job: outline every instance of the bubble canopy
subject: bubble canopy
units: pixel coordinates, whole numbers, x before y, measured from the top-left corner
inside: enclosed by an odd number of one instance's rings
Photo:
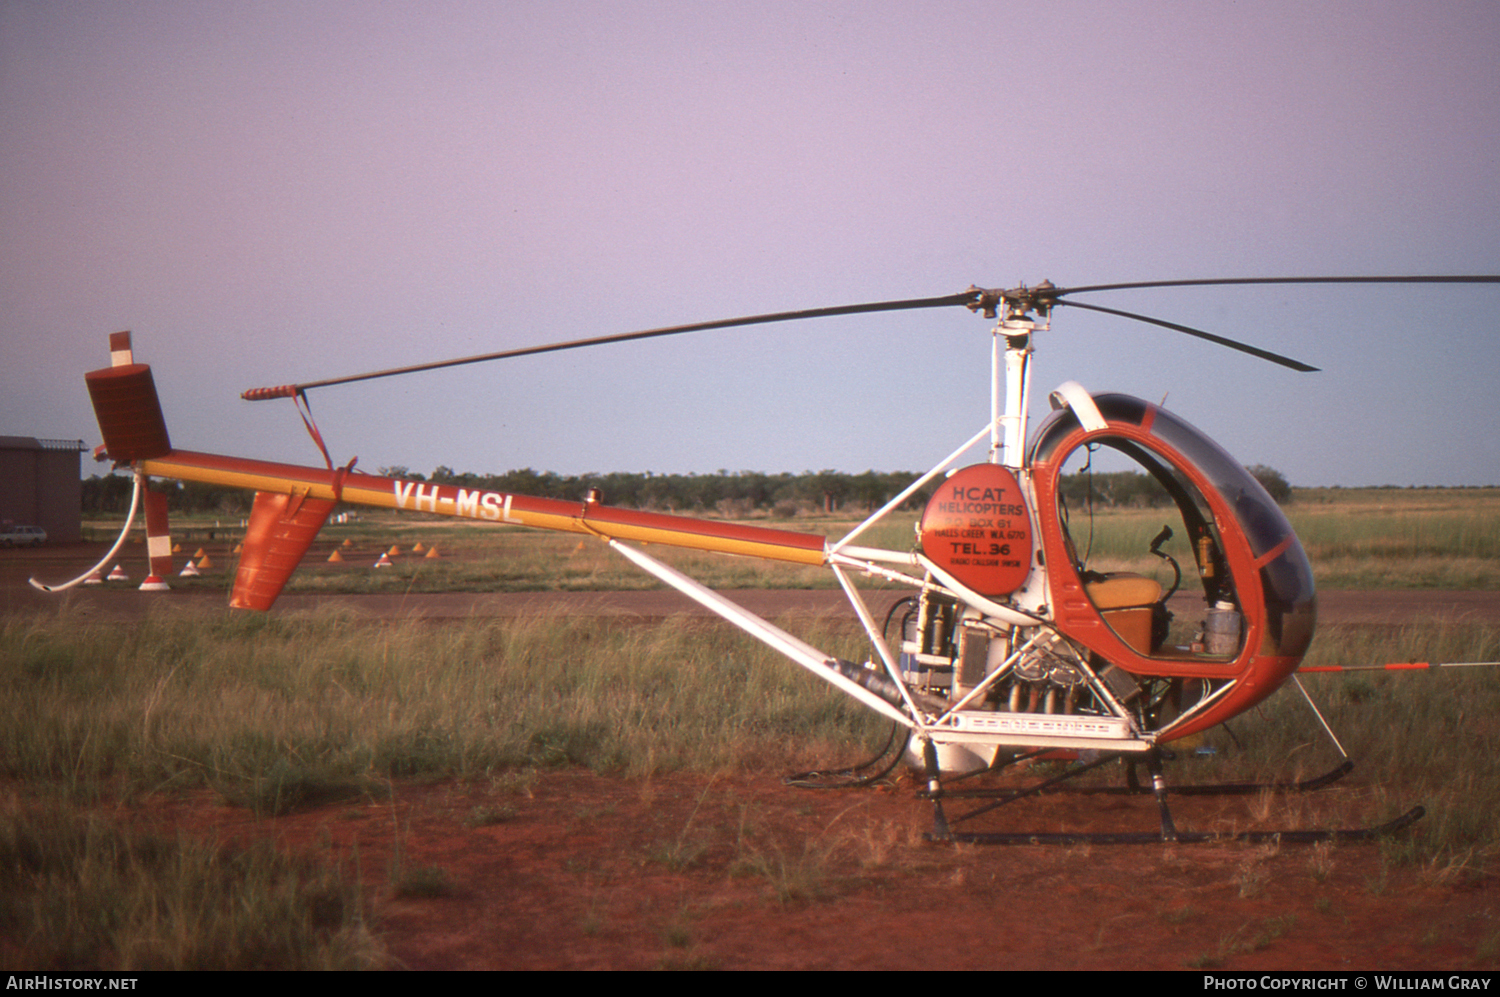
[[[1182,419],[1143,400],[1119,393],[1091,396],[1108,426],[1086,433],[1070,407],[1056,410],[1036,429],[1028,461],[1037,476],[1039,499],[1056,500],[1058,476],[1066,459],[1082,447],[1107,447],[1131,459],[1162,486],[1180,511],[1190,539],[1209,538],[1198,566],[1206,600],[1211,604],[1224,600],[1244,605],[1249,613],[1263,606],[1265,628],[1256,647],[1245,651],[1277,657],[1301,657],[1310,642],[1315,624],[1316,596],[1310,564],[1291,526],[1272,497],[1247,469],[1207,436]]]

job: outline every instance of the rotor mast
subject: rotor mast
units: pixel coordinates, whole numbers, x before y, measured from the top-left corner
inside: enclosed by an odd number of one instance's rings
[[[1041,318],[1040,327],[1047,329],[1054,288],[1050,281],[1044,281],[1036,287],[1001,291],[971,288],[977,297],[967,305],[972,311],[981,311],[985,317],[999,319],[992,332],[991,425],[990,462],[1018,471],[1022,469],[1027,428],[1033,331],[1039,326],[1035,314]]]
[[[1004,465],[1013,470],[1020,470],[1024,459],[1030,375],[1031,335],[1036,323],[1027,317],[1004,319],[993,329],[992,425],[990,462]],[[1001,373],[999,365],[1002,352],[1004,371],[1003,411],[999,385]]]

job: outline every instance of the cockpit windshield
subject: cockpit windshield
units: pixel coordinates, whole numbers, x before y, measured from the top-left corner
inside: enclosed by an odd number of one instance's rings
[[[1302,655],[1311,639],[1315,618],[1315,597],[1310,565],[1291,527],[1274,500],[1249,471],[1206,436],[1178,417],[1127,395],[1101,395],[1093,399],[1103,417],[1140,429],[1140,434],[1098,434],[1060,454],[1065,439],[1077,440],[1078,421],[1068,409],[1057,411],[1039,428],[1032,447],[1032,463],[1061,461],[1056,496],[1071,553],[1090,598],[1119,636],[1147,656],[1237,655],[1242,635],[1220,636],[1213,633],[1215,614],[1232,616],[1251,585],[1249,578],[1236,578],[1224,553],[1224,531],[1243,535],[1253,567],[1239,570],[1258,572],[1267,615],[1266,654]],[[1169,624],[1168,599],[1179,585],[1190,591],[1194,580],[1195,575],[1205,601],[1192,620]],[[1095,536],[1100,526],[1113,523],[1125,539],[1112,548]],[[1155,598],[1151,637],[1141,636],[1143,602]],[[1155,597],[1141,579],[1155,578]],[[1234,523],[1221,522],[1226,510]],[[1205,491],[1222,501],[1209,502]]]

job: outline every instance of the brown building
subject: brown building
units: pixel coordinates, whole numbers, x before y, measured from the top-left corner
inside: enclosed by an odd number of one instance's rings
[[[81,535],[81,510],[80,451],[86,448],[82,440],[39,439],[28,437],[0,436],[0,522],[39,526],[47,531],[49,542],[77,542]]]

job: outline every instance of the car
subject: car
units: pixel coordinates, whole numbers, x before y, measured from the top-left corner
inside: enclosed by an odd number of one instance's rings
[[[47,541],[48,535],[44,528],[35,526],[6,524],[0,527],[0,546],[8,547],[15,546],[39,546]]]

